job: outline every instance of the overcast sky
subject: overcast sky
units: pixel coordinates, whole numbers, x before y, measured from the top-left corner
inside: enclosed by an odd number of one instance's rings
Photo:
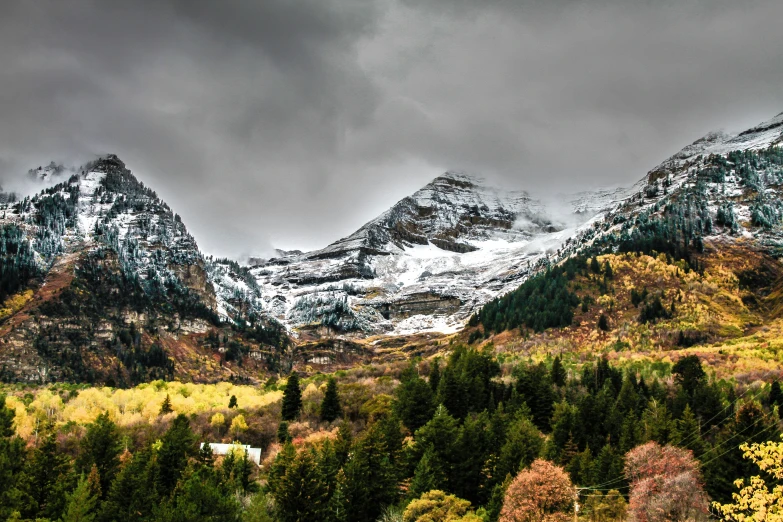
[[[180,214],[205,251],[220,255],[262,254],[271,247],[313,249],[342,237],[448,168],[478,172],[505,186],[548,192],[633,183],[657,163],[712,129],[744,129],[783,111],[783,3],[779,0],[562,0],[522,1],[510,0],[0,0],[0,179],[6,185],[31,167],[54,160],[72,162],[113,151]]]

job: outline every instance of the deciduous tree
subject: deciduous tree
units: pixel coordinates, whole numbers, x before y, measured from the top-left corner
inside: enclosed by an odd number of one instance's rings
[[[699,466],[691,451],[671,446],[662,446],[654,442],[649,442],[632,450],[626,455],[625,474],[631,483],[629,513],[633,519],[639,522],[664,522],[674,520],[685,520],[694,521],[707,519],[709,511],[708,499],[703,487],[699,471]]]
[[[536,459],[529,468],[522,471],[513,479],[506,492],[500,516],[499,522],[565,522],[569,521],[575,495],[575,491],[568,475],[563,469],[547,461]]]
[[[715,508],[723,515],[723,519],[727,521],[746,522],[779,522],[783,521],[783,471],[783,442],[768,442],[764,443],[744,444],[741,447],[745,457],[757,465],[760,470],[777,482],[768,483],[761,475],[752,476],[747,482],[739,478],[734,484],[739,488],[739,492],[733,494],[733,503],[724,504],[714,503]]]

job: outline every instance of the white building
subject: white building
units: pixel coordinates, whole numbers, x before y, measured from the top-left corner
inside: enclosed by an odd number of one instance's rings
[[[202,443],[200,447],[203,448],[205,444],[209,445],[214,455],[226,456],[229,452],[241,449],[247,453],[248,459],[258,465],[260,465],[262,452],[261,448],[253,448],[248,445],[216,443]]]

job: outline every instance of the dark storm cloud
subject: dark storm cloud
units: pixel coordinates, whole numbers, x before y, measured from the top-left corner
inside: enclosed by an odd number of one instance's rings
[[[314,248],[344,235],[448,167],[477,171],[510,186],[554,192],[598,185],[630,184],[667,156],[714,127],[744,128],[783,111],[783,34],[779,30],[783,6],[778,0],[643,2],[613,0],[531,2],[455,0],[228,0],[113,1],[5,0],[0,15],[0,173],[4,186],[29,168],[54,159],[76,162],[100,153],[115,152],[181,214],[206,251],[237,256],[278,246]]]

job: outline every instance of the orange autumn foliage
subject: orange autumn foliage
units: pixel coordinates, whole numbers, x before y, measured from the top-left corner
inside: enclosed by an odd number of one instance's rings
[[[569,521],[575,495],[575,490],[568,475],[562,468],[544,460],[538,459],[532,463],[531,468],[523,470],[513,479],[506,492],[499,522],[565,522]]]

